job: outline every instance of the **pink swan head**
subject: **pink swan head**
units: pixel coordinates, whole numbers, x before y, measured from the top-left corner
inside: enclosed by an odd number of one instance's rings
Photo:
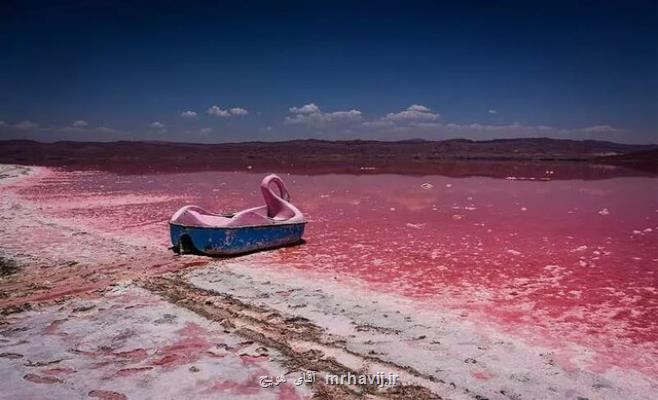
[[[260,184],[261,191],[267,207],[267,215],[271,218],[287,220],[291,218],[297,214],[294,207],[290,203],[290,196],[281,178],[274,174],[272,174],[265,177]],[[279,194],[275,193],[272,187],[273,185],[277,187]]]

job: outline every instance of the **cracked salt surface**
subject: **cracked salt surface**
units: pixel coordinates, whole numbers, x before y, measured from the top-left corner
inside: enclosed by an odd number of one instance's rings
[[[111,399],[216,399],[220,398],[243,399],[301,399],[309,395],[308,389],[287,383],[267,390],[258,387],[258,376],[265,375],[277,376],[286,372],[280,367],[281,354],[269,348],[265,357],[255,351],[256,346],[224,331],[222,327],[187,310],[173,305],[142,289],[128,286],[92,300],[68,302],[62,305],[12,315],[7,318],[8,325],[0,326],[0,375],[4,378],[0,398],[9,400],[33,398],[41,398],[69,400],[99,397]]]
[[[508,335],[504,335],[450,313],[433,309],[431,304],[421,304],[401,297],[374,292],[365,287],[345,287],[320,276],[314,278],[256,264],[234,263],[230,262],[208,267],[185,274],[185,280],[200,288],[222,293],[228,293],[239,300],[269,307],[283,313],[305,318],[326,330],[323,342],[306,344],[313,349],[319,349],[328,355],[340,358],[344,350],[362,357],[344,361],[353,368],[364,367],[360,363],[369,358],[386,363],[394,371],[407,368],[413,368],[412,377],[419,377],[432,383],[434,391],[449,398],[472,398],[476,394],[490,399],[529,398],[537,399],[560,398],[616,399],[652,399],[657,385],[632,371],[611,370],[604,374],[596,374],[577,368],[568,370],[561,367],[552,349],[525,344]],[[588,357],[588,349],[577,349],[581,357]]]

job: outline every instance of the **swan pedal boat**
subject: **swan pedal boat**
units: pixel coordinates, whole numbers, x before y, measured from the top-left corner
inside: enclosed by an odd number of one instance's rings
[[[266,205],[226,214],[215,214],[193,205],[184,206],[175,213],[169,222],[172,248],[176,253],[199,253],[218,256],[230,256],[301,243],[306,222],[303,215],[290,201],[290,196],[281,178],[273,174],[263,178],[260,187]],[[272,186],[276,186],[278,193],[273,190]]]

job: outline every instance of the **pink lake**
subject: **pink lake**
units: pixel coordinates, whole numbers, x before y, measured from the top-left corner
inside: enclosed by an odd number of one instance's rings
[[[262,256],[269,264],[310,274],[318,272],[334,274],[349,283],[352,279],[384,292],[395,293],[457,313],[533,342],[559,347],[574,343],[593,350],[587,368],[600,371],[614,365],[658,377],[658,276],[658,178],[620,178],[587,181],[577,180],[527,181],[484,178],[449,178],[438,176],[367,175],[282,175],[295,203],[309,219],[304,245],[273,251]],[[168,217],[183,204],[192,203],[214,211],[231,211],[262,203],[258,187],[262,174],[215,172],[150,175],[118,175],[102,172],[61,172],[49,175],[38,184],[21,190],[26,198],[39,201],[44,212],[119,235],[149,237],[168,251]]]

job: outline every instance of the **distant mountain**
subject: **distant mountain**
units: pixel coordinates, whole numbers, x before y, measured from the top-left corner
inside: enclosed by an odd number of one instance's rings
[[[615,173],[634,174],[652,173],[649,165],[655,162],[658,145],[636,145],[590,140],[581,141],[544,138],[504,139],[480,141],[461,139],[434,141],[419,139],[391,142],[369,140],[327,141],[314,139],[279,142],[257,142],[209,144],[159,142],[69,142],[43,143],[24,140],[0,141],[0,162],[82,169],[98,168],[122,173],[220,170],[272,171],[302,173],[386,173],[443,174],[454,176],[469,176],[473,175],[500,176],[507,174],[518,174],[518,166],[525,168],[536,167],[538,173],[545,171],[546,163],[552,163],[554,168],[574,170],[579,165],[609,164],[620,166]],[[605,176],[608,172],[595,172],[592,176]]]

